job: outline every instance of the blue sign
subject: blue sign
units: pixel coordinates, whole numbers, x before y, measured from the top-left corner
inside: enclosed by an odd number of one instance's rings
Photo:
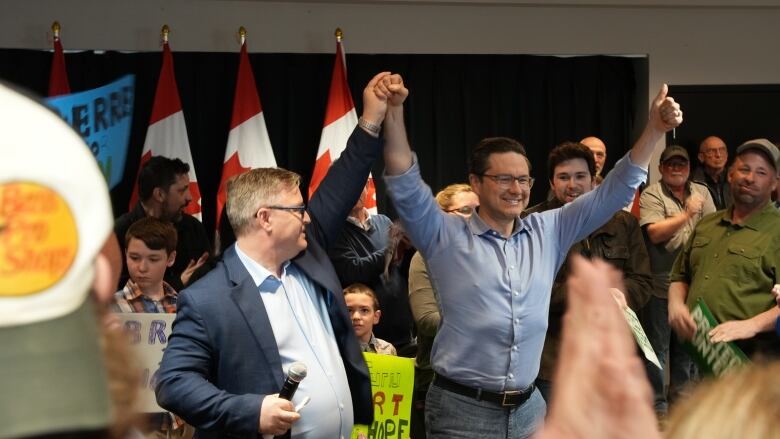
[[[70,125],[80,134],[96,158],[110,188],[116,186],[122,179],[128,147],[134,102],[134,75],[127,75],[112,83],[92,90],[45,99],[47,103]]]

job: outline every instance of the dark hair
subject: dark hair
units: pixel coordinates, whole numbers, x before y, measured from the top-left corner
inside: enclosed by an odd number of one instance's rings
[[[596,173],[595,161],[593,153],[588,147],[581,143],[577,142],[566,141],[558,145],[551,150],[548,156],[547,166],[549,179],[552,181],[554,175],[554,171],[557,166],[566,161],[574,159],[583,159],[587,164],[591,177],[595,177]]]
[[[494,137],[490,138],[486,138],[480,141],[473,150],[468,162],[469,173],[481,176],[487,171],[489,158],[492,154],[512,152],[522,155],[526,160],[530,173],[531,169],[531,164],[526,155],[526,151],[523,145],[519,142],[513,139],[505,137]]]
[[[188,164],[177,158],[172,159],[162,156],[154,156],[146,162],[140,171],[138,178],[139,199],[144,200],[148,200],[152,195],[155,188],[159,188],[167,192],[170,186],[174,184],[179,176],[188,174],[190,168]]]
[[[129,246],[130,239],[133,238],[140,240],[151,250],[156,250],[165,249],[167,254],[170,254],[176,250],[177,242],[177,232],[173,225],[169,222],[152,217],[145,217],[133,223],[128,229],[125,236],[125,243]]]

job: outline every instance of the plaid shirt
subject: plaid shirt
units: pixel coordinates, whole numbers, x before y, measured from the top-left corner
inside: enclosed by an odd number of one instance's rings
[[[396,349],[392,344],[381,339],[377,338],[372,334],[371,338],[368,343],[365,344],[361,342],[361,350],[364,352],[369,352],[386,355],[397,355]]]
[[[144,295],[138,286],[131,280],[129,280],[123,289],[115,293],[112,308],[113,312],[128,313],[176,313],[177,305],[177,292],[167,283],[163,280],[164,297],[159,301],[153,300]]]

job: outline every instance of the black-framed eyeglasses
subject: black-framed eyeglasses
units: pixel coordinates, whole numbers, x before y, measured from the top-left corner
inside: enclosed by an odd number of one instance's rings
[[[476,207],[468,206],[464,206],[456,209],[453,209],[445,210],[446,213],[456,213],[461,215],[468,216],[472,215],[475,211]]]
[[[703,154],[709,157],[711,157],[717,155],[725,155],[727,154],[727,150],[724,146],[719,148],[715,148],[704,151]]]
[[[270,206],[263,206],[264,208],[276,210],[280,210],[292,212],[298,214],[302,219],[306,210],[306,204],[298,206],[276,206],[278,205]]]
[[[533,185],[535,181],[533,177],[527,176],[514,176],[506,174],[494,175],[487,174],[483,174],[480,176],[491,178],[498,185],[503,188],[507,188],[511,187],[512,183],[515,181],[522,187],[530,189]]]

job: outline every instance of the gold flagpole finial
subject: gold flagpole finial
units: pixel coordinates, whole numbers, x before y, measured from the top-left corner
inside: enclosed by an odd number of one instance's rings
[[[59,36],[61,28],[60,24],[58,21],[54,21],[51,26],[51,28],[54,38],[59,38]]]
[[[240,44],[242,45],[245,43],[247,32],[246,30],[242,25],[239,29],[238,33],[240,38]]]
[[[169,26],[166,24],[162,26],[161,33],[162,43],[167,43],[168,41],[170,30]]]
[[[342,28],[336,28],[335,33],[335,35],[337,42],[341,42],[343,38],[343,31],[340,29]]]

